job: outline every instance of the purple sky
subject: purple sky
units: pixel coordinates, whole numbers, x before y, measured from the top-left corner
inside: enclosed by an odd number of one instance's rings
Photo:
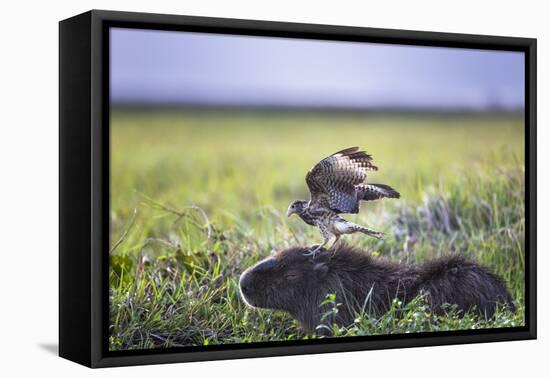
[[[111,96],[114,103],[183,103],[211,105],[322,106],[350,107],[465,108],[479,110],[495,107],[515,109],[524,107],[524,53],[477,50],[291,39],[128,29],[115,28],[111,30]]]

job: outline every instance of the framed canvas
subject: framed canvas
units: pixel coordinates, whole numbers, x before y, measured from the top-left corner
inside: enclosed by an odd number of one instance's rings
[[[59,355],[89,367],[99,367],[531,339],[536,338],[536,39],[103,11],[94,10],[60,22],[60,156]]]

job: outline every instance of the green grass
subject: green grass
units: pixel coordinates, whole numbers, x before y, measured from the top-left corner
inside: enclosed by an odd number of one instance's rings
[[[317,230],[306,225],[296,217],[286,218],[286,209],[292,199],[309,198],[303,176],[318,159],[343,148],[358,145],[372,153],[380,170],[369,176],[369,181],[390,184],[402,193],[402,199],[364,204],[360,214],[345,217],[387,234],[383,242],[357,235],[347,237],[348,242],[367,248],[374,254],[405,262],[418,262],[452,252],[458,252],[476,260],[504,278],[519,308],[515,314],[500,312],[492,319],[482,319],[473,315],[436,317],[424,309],[421,298],[378,319],[358,314],[355,324],[345,328],[332,327],[336,336],[344,336],[517,326],[524,324],[524,156],[522,119],[512,116],[418,117],[390,116],[338,116],[236,113],[145,113],[115,112],[112,119],[111,144],[111,257],[110,284],[110,348],[114,350],[284,340],[312,337],[299,330],[295,321],[283,313],[247,308],[238,295],[238,277],[242,271],[272,252],[293,245],[319,243],[320,237]]]

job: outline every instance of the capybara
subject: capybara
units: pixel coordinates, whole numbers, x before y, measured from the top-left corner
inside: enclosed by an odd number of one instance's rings
[[[334,321],[340,325],[348,325],[353,322],[355,310],[367,307],[373,317],[387,312],[394,298],[406,303],[422,293],[430,310],[437,314],[445,313],[445,304],[456,305],[461,312],[473,310],[486,317],[492,317],[498,304],[514,309],[514,305],[503,280],[484,267],[455,254],[431,260],[419,265],[404,264],[388,261],[342,243],[332,249],[322,249],[314,258],[306,255],[308,248],[296,247],[283,250],[247,269],[241,276],[239,285],[243,299],[252,307],[286,311],[294,317],[305,331],[313,332],[321,320],[321,315],[329,309],[321,305],[329,292],[335,294],[338,302],[342,303]]]

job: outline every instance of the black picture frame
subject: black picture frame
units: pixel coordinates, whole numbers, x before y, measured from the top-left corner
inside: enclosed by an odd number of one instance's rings
[[[93,10],[59,22],[59,128],[60,184],[59,266],[59,356],[90,367],[101,367],[288,355],[393,348],[536,339],[536,39],[396,30],[214,18]],[[108,29],[113,26],[134,28],[188,31],[229,34],[418,45],[518,51],[525,52],[525,79],[526,229],[526,326],[513,328],[361,337],[245,344],[114,352],[108,350],[108,278],[109,146],[109,70]]]

